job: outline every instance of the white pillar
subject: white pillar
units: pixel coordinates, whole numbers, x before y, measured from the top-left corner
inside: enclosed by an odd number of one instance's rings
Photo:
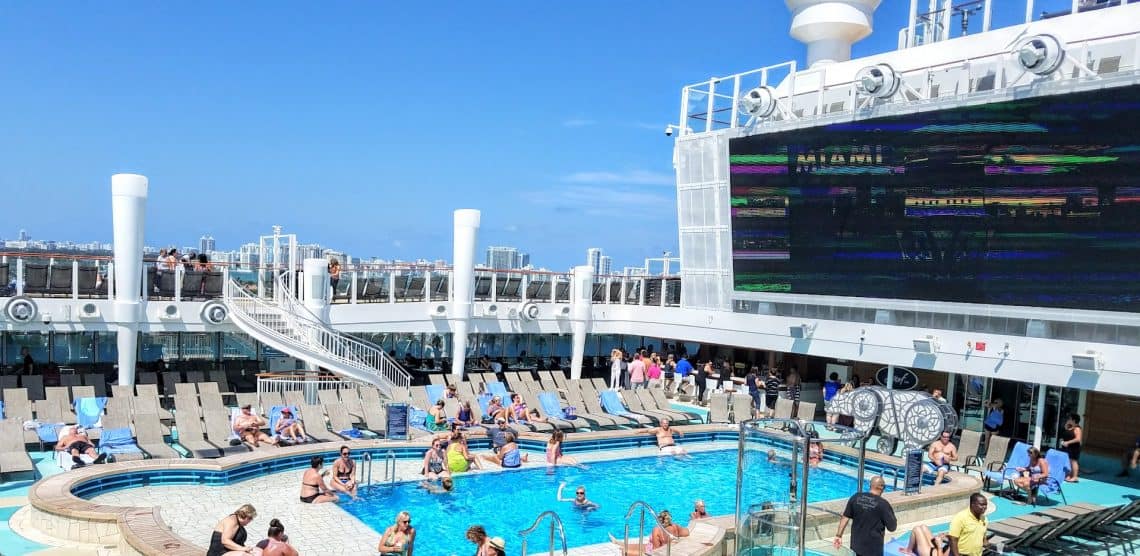
[[[452,377],[462,377],[465,366],[468,333],[472,312],[474,285],[474,266],[477,234],[481,220],[481,212],[473,209],[461,209],[454,212],[453,266],[451,280],[453,296],[449,315],[453,334],[452,345]]]
[[[586,339],[589,330],[592,311],[592,296],[594,276],[592,266],[588,265],[574,267],[571,278],[571,320],[572,340],[571,379],[581,379]]]
[[[1044,418],[1045,408],[1047,401],[1047,392],[1048,386],[1041,384],[1037,384],[1038,392],[1036,403],[1033,442],[1033,446],[1040,448],[1042,447],[1042,431],[1044,424]]]
[[[137,360],[137,335],[141,313],[142,264],[143,233],[145,221],[145,207],[148,194],[148,180],[145,176],[134,174],[116,174],[111,177],[112,194],[114,267],[116,285],[113,306],[113,316],[116,330],[118,357],[118,385],[133,385],[135,381],[135,368]]]
[[[894,390],[894,368],[893,364],[888,364],[887,367],[886,385],[884,386],[888,389]]]
[[[328,262],[323,258],[312,258],[303,260],[303,274],[302,281],[299,285],[304,305],[324,323],[329,323],[329,296],[330,280],[328,272]]]

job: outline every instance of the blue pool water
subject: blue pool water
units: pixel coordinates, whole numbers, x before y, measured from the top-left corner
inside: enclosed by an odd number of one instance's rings
[[[735,513],[737,453],[735,449],[696,453],[692,458],[646,457],[594,463],[585,470],[569,467],[525,469],[520,471],[456,476],[453,493],[431,494],[414,483],[369,487],[358,502],[341,504],[344,509],[380,533],[393,524],[398,511],[408,510],[417,531],[416,553],[448,556],[472,553],[474,547],[463,538],[467,526],[482,523],[490,535],[508,540],[508,554],[520,553],[518,532],[529,526],[542,511],[555,510],[565,525],[569,547],[606,542],[608,532],[620,538],[624,516],[631,503],[641,499],[657,510],[669,509],[678,523],[686,524],[695,498],[704,498],[710,515],[727,515]],[[787,501],[789,466],[785,463],[768,463],[763,456],[749,462],[748,501]],[[855,490],[856,478],[823,469],[811,470],[809,502],[849,497]],[[572,509],[569,502],[557,502],[556,491],[563,480],[568,484],[562,496],[572,498],[575,486],[584,484],[589,499],[600,504],[600,509],[588,513]],[[528,541],[528,553],[548,546],[548,529],[542,527]],[[637,515],[630,519],[631,535],[636,535]]]

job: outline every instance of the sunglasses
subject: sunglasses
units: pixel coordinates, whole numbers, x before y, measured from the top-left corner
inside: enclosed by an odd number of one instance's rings
[[[346,451],[347,452],[341,452],[340,455],[345,456],[347,456],[351,453]]]
[[[585,492],[583,491],[579,491],[575,494],[580,495],[585,495]]]
[[[402,520],[400,523],[407,525],[411,525],[411,520],[409,519],[407,520]]]

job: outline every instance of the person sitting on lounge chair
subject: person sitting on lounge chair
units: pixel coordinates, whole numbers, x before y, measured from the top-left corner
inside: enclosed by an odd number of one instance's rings
[[[79,426],[73,427],[65,427],[56,445],[56,450],[71,454],[74,468],[84,467],[86,464],[80,456],[85,455],[93,459],[95,464],[101,464],[105,462],[108,454],[99,454],[91,443],[83,427]]]

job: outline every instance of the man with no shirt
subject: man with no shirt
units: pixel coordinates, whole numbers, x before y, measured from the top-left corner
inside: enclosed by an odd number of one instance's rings
[[[679,456],[688,454],[685,450],[676,444],[672,436],[676,434],[683,437],[684,433],[680,430],[672,429],[668,419],[661,419],[659,427],[648,429],[644,429],[644,432],[656,435],[657,442],[660,452]]]
[[[944,431],[941,435],[940,439],[935,441],[930,445],[928,454],[930,459],[930,464],[937,473],[935,484],[941,484],[946,474],[950,468],[950,464],[957,461],[958,457],[956,446],[951,441],[950,432]]]

